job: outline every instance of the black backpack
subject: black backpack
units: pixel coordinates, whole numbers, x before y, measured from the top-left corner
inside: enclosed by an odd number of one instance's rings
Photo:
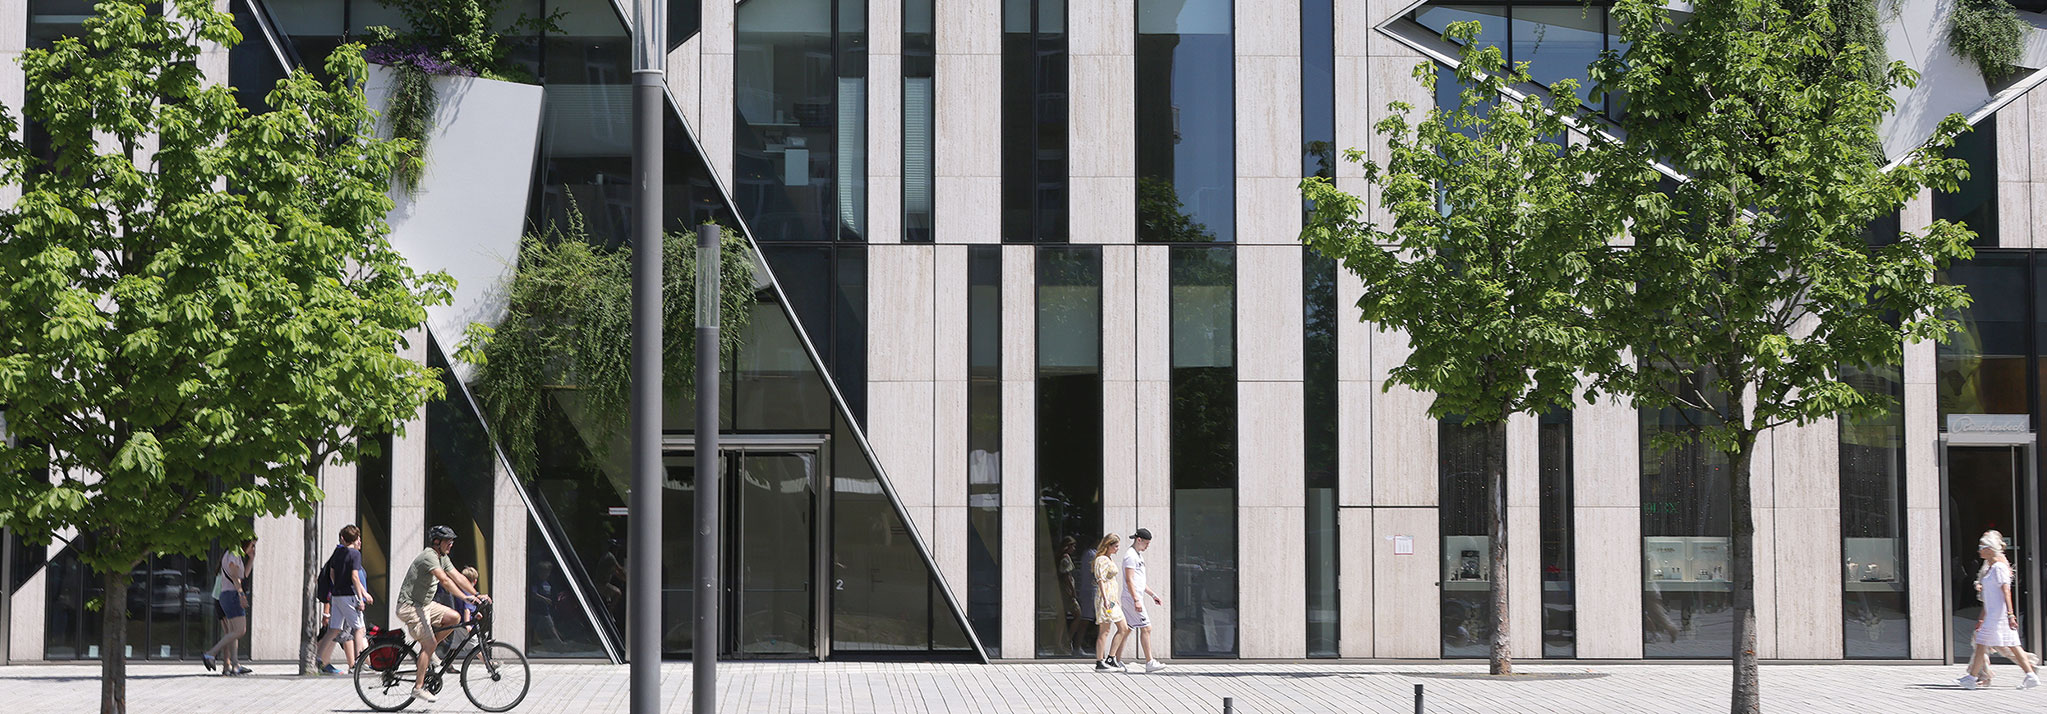
[[[316,599],[321,602],[328,602],[332,595],[343,588],[345,584],[335,581],[334,574],[344,561],[346,546],[337,546],[335,552],[331,554],[316,577],[315,590]],[[352,586],[346,591],[352,593]]]

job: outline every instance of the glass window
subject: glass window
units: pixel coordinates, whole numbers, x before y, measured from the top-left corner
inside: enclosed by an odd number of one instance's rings
[[[1452,5],[1430,4],[1415,11],[1412,16],[1415,21],[1441,36],[1452,23],[1474,21],[1480,23],[1480,29],[1475,42],[1481,47],[1507,45],[1508,9],[1504,3],[1496,5]],[[1503,59],[1511,48],[1502,46]]]
[[[1170,455],[1172,490],[1172,581],[1174,601],[1171,650],[1176,657],[1232,657],[1238,652],[1237,401],[1235,357],[1234,250],[1228,247],[1176,247],[1169,253],[1171,366]]]
[[[1469,425],[1457,418],[1442,419],[1438,424],[1439,478],[1439,528],[1442,541],[1441,644],[1443,658],[1481,658],[1489,655],[1495,613],[1490,592],[1491,555],[1490,521],[1493,499],[1487,461],[1489,451],[1506,448],[1504,444],[1492,444],[1483,425]]]
[[[1318,176],[1333,179],[1336,159],[1334,98],[1335,92],[1334,63],[1334,0],[1304,0],[1301,7],[1301,50],[1303,133],[1303,177]]]
[[[458,537],[449,558],[458,568],[474,566],[478,572],[478,584],[487,589],[490,582],[496,471],[495,451],[479,419],[471,411],[439,346],[429,338],[428,366],[439,370],[448,398],[431,401],[426,406],[426,440],[427,446],[425,516],[427,528],[442,524],[453,529]],[[394,554],[408,564],[415,553]]]
[[[806,241],[863,240],[865,212],[865,113],[866,109],[865,2],[859,0],[761,0],[742,3],[737,8],[735,31],[735,198],[756,239],[764,241]]]
[[[934,113],[934,19],[933,0],[903,0],[902,109],[903,113],[902,160],[903,182],[903,240],[907,242],[932,242],[934,178],[932,148]]]
[[[1050,247],[1037,250],[1036,460],[1038,493],[1036,527],[1037,555],[1037,654],[1041,657],[1092,656],[1097,633],[1094,618],[1094,583],[1087,565],[1095,558],[1094,547],[1102,536],[1102,404],[1101,346],[1102,254],[1098,247]]]
[[[1641,496],[1642,500],[1644,657],[1653,658],[1719,659],[1731,656],[1734,626],[1729,566],[1731,526],[1730,474],[1726,454],[1695,439],[1673,449],[1656,449],[1653,440],[1659,434],[1697,433],[1712,415],[1702,412],[1671,407],[1641,410]],[[1706,382],[1709,378],[1696,374],[1690,379]]]
[[[1338,302],[1335,285],[1338,268],[1335,261],[1308,250],[1303,250],[1305,439],[1306,509],[1306,539],[1303,549],[1307,564],[1307,653],[1312,657],[1337,657],[1339,629],[1339,544],[1337,495],[1339,455],[1336,327],[1345,314]]]
[[[1136,100],[1138,239],[1147,242],[1228,242],[1235,239],[1235,153],[1214,148],[1235,146],[1232,0],[1138,0],[1137,34],[1135,52]]]
[[[385,433],[366,437],[362,446],[363,454],[357,465],[356,493],[357,523],[362,539],[361,553],[366,587],[378,604],[365,609],[365,622],[382,627],[391,627],[387,600],[391,600],[390,561],[393,438],[391,434]]]
[[[1955,192],[1951,193],[1936,190],[1933,195],[1933,218],[1962,223],[1977,234],[1970,244],[1977,247],[1994,247],[1998,245],[1998,211],[1997,123],[1994,116],[1978,121],[1970,131],[1958,136],[1948,156],[1966,161],[1968,176],[1960,181]]]
[[[1511,25],[1511,52],[1514,62],[1528,62],[1531,79],[1546,87],[1567,78],[1576,79],[1579,84],[1577,91],[1581,101],[1589,101],[1593,87],[1587,78],[1587,67],[1598,59],[1605,47],[1605,9],[1588,5],[1568,6],[1518,6],[1513,9]]]
[[[1575,658],[1575,599],[1573,555],[1574,520],[1573,511],[1572,412],[1559,411],[1543,414],[1538,421],[1538,460],[1542,602],[1542,656],[1552,658]]]
[[[968,461],[966,465],[968,510],[968,613],[978,637],[991,657],[1000,655],[1001,587],[1001,452],[1002,430],[1001,348],[1002,332],[1001,246],[992,245],[968,246],[969,291],[968,296]]]
[[[864,247],[855,245],[823,246],[767,245],[760,249],[790,305],[790,310],[833,377],[834,384],[857,419],[864,419],[866,340],[865,317],[867,280]]]
[[[874,469],[843,420],[839,420],[834,439],[832,595],[832,645],[835,651],[850,652],[951,650],[968,648],[961,625],[930,575],[916,542],[876,478]]]
[[[1066,32],[1066,0],[1003,0],[1004,28],[1002,51],[1002,194],[1003,240],[1009,242],[1066,242],[1068,235],[1068,42]]]
[[[1973,301],[1953,316],[1960,324],[1960,331],[1937,345],[1939,415],[1943,431],[1949,414],[2027,414],[2028,294],[2025,253],[1979,253],[1973,260],[1955,262],[1938,278],[1945,283],[1965,286]]]
[[[1869,419],[1840,419],[1839,447],[1844,575],[1844,655],[1849,658],[1909,658],[1909,621],[1905,589],[1904,428],[1901,370],[1895,367],[1844,370],[1843,380],[1864,392],[1891,396],[1897,406],[1887,415]]]

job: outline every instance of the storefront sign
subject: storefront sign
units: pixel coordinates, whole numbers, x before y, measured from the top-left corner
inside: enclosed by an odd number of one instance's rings
[[[2025,434],[2031,431],[2028,414],[1949,414],[1947,418],[1948,432],[1958,434],[1974,433],[1979,434]]]

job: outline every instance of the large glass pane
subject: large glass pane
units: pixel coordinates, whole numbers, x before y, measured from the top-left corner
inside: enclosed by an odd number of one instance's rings
[[[908,242],[932,242],[933,200],[934,188],[932,154],[935,60],[933,0],[903,0],[902,70],[903,152],[902,159],[903,241]]]
[[[735,29],[735,200],[758,241],[861,240],[865,206],[865,3],[861,0],[759,0],[738,4]]]
[[[860,449],[849,428],[840,420],[833,441],[833,495],[831,572],[832,648],[841,652],[936,651],[969,649],[959,621],[937,587],[912,535],[882,489],[871,462]]]
[[[1581,100],[1589,100],[1593,87],[1588,78],[1587,67],[1598,59],[1605,45],[1605,8],[1589,5],[1545,6],[1516,6],[1512,12],[1510,56],[1515,63],[1528,62],[1531,79],[1547,87],[1566,78],[1578,80],[1578,94]]]
[[[1494,616],[1490,591],[1491,577],[1490,519],[1493,503],[1487,464],[1489,451],[1505,448],[1505,444],[1492,444],[1484,427],[1452,418],[1443,420],[1438,424],[1439,478],[1439,527],[1442,540],[1441,647],[1444,658],[1477,658],[1489,655]]]
[[[1002,51],[1002,190],[1003,241],[1011,242],[1064,242],[1067,238],[1068,61],[1066,27],[1066,0],[1002,0],[1004,29]]]
[[[1036,255],[1037,307],[1036,453],[1038,503],[1035,530],[1037,561],[1036,649],[1040,657],[1091,655],[1095,642],[1094,583],[1087,566],[1095,556],[1094,547],[1102,536],[1102,423],[1101,326],[1102,256],[1099,248],[1040,248]]]
[[[1170,449],[1172,492],[1171,547],[1174,601],[1171,650],[1176,657],[1231,657],[1238,651],[1237,418],[1235,347],[1234,250],[1228,247],[1176,247],[1169,253],[1171,374]]]
[[[1994,247],[1998,245],[1998,209],[1997,122],[1994,116],[1979,120],[1970,131],[1958,137],[1948,156],[1966,161],[1968,177],[1959,182],[1955,192],[1935,191],[1933,195],[1933,218],[1962,223],[1977,234],[1970,244],[1979,247]]]
[[[1235,153],[1214,148],[1235,146],[1232,0],[1137,0],[1136,99],[1138,239],[1149,242],[1229,242],[1235,238]]]
[[[426,407],[426,495],[424,512],[427,528],[443,524],[453,529],[457,536],[455,547],[448,555],[458,568],[475,566],[479,577],[477,585],[489,590],[497,473],[494,449],[481,423],[472,411],[438,345],[430,340],[428,365],[438,370],[449,398],[429,402]],[[407,563],[416,553],[393,553]]]
[[[391,581],[390,544],[391,536],[389,523],[392,493],[392,434],[385,433],[364,438],[362,459],[357,464],[356,496],[358,527],[362,536],[361,554],[366,586],[377,603],[365,609],[365,623],[390,628]]]
[[[1946,418],[1953,414],[2027,414],[2028,294],[2025,254],[1985,252],[1968,261],[1955,262],[1938,277],[1942,282],[1964,286],[1972,298],[1971,304],[1952,315],[1962,328],[1937,346],[1939,428],[1946,429]]]
[[[1652,440],[1657,434],[1696,433],[1712,416],[1704,412],[1670,408],[1640,410],[1641,476],[1643,558],[1644,657],[1653,658],[1717,659],[1731,657],[1733,638],[1732,590],[1728,566],[1731,530],[1730,468],[1723,452],[1695,439],[1673,449],[1656,449]],[[1691,379],[1704,382],[1709,378],[1695,374]]]
[[[1572,412],[1548,412],[1540,418],[1538,428],[1538,459],[1542,601],[1542,656],[1547,657],[1575,657],[1575,618],[1574,543],[1572,443]]]
[[[968,509],[968,613],[977,635],[991,657],[1000,656],[1001,582],[1001,456],[1002,422],[1001,350],[1002,332],[1001,246],[990,245],[968,246],[969,291],[968,296],[968,462],[966,466]]]
[[[747,452],[727,459],[729,479],[724,483],[734,501],[728,510],[734,520],[725,530],[738,538],[729,548],[727,568],[735,595],[732,646],[736,653],[756,655],[807,655],[813,651],[814,594],[813,590],[815,493],[814,476],[819,466],[816,452],[774,453]],[[670,617],[676,621],[690,621],[685,617]]]
[[[1909,656],[1909,625],[1905,584],[1904,432],[1902,376],[1898,367],[1844,370],[1843,380],[1867,393],[1886,395],[1897,401],[1891,414],[1869,419],[1841,419],[1839,448],[1844,575],[1844,655],[1849,658],[1905,658]]]
[[[1334,260],[1303,250],[1304,330],[1304,460],[1306,479],[1306,538],[1303,548],[1306,564],[1307,652],[1311,657],[1338,656],[1339,612],[1339,545],[1337,500],[1339,451],[1336,326],[1344,313],[1336,297],[1337,266]]]
[[[1414,11],[1411,17],[1418,23],[1440,35],[1445,32],[1450,24],[1458,22],[1475,21],[1482,24],[1476,41],[1480,47],[1505,45],[1507,41],[1507,5],[1503,2],[1495,5],[1451,5],[1431,4]],[[1503,53],[1509,48],[1502,47]]]

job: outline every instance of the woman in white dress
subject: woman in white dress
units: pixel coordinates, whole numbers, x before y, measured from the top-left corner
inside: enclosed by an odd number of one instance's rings
[[[2018,631],[2018,614],[2008,606],[2012,601],[2012,585],[2015,579],[2011,566],[2004,554],[2004,538],[1995,530],[1984,533],[1979,543],[1979,555],[1984,561],[1977,583],[1983,605],[1974,637],[1974,647],[1968,673],[1958,681],[1967,690],[1990,684],[1989,655],[1993,650],[2019,664],[2025,675],[2018,688],[2026,689],[2039,685],[2039,680],[2029,654],[2022,649]]]

